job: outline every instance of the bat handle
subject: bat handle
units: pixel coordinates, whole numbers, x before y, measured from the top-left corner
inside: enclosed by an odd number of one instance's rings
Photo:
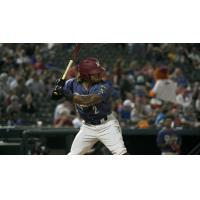
[[[69,69],[73,63],[73,60],[70,60],[68,64],[67,68],[64,73],[62,77],[62,80],[65,80]]]

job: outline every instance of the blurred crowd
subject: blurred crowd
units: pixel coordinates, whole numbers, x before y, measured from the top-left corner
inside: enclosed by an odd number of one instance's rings
[[[173,126],[177,128],[196,127],[200,127],[200,44],[111,44],[113,49],[123,51],[123,55],[115,57],[110,54],[112,64],[108,65],[107,61],[101,60],[107,69],[106,77],[112,80],[114,88],[113,95],[113,111],[123,127],[143,128],[160,127],[167,116],[170,115],[174,117]],[[71,48],[71,44],[0,44],[0,125],[17,126],[39,126],[70,127],[80,128],[81,119],[77,116],[71,103],[63,99],[57,102],[51,102],[50,97],[51,92],[56,80],[61,74],[60,65],[65,65],[66,63],[59,62],[60,52],[63,52]],[[155,67],[164,66],[168,67],[170,74],[170,78],[176,82],[178,86],[177,91],[177,100],[178,104],[167,103],[163,102],[158,99],[149,97],[149,92],[155,83],[154,76]],[[74,70],[72,70],[69,76],[75,76]]]
[[[54,47],[50,44],[1,44],[0,47],[0,113],[1,117],[0,121],[0,125],[19,126],[31,125],[40,124],[44,119],[42,107],[48,104],[49,99],[48,97],[57,78],[56,73],[52,70],[48,70],[51,60],[54,55],[56,50],[51,48]]]
[[[120,121],[122,126],[131,126],[140,128],[161,127],[167,116],[173,116],[174,120],[172,125],[176,128],[195,127],[200,126],[200,67],[200,45],[190,44],[136,44],[129,44],[129,54],[133,55],[133,60],[126,66],[123,58],[117,59],[112,72],[113,76],[113,83],[118,91],[115,95],[115,101],[113,105],[113,108]],[[177,83],[177,90],[176,95],[177,104],[167,103],[155,98],[150,98],[148,94],[155,84],[154,73],[156,68],[166,66],[169,69],[170,79]]]

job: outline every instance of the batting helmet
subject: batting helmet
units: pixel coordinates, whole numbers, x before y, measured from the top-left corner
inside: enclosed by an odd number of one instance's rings
[[[101,75],[102,72],[106,70],[100,65],[100,64],[98,60],[99,59],[93,58],[87,58],[83,60],[79,63],[78,67],[78,71],[80,74],[81,79],[88,80],[90,79],[90,75],[94,75],[97,74]]]

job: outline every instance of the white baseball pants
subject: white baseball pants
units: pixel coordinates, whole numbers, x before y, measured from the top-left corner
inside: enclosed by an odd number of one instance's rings
[[[121,129],[118,120],[112,115],[110,115],[108,119],[105,123],[98,125],[89,125],[84,123],[84,120],[81,127],[73,142],[69,155],[81,155],[87,153],[93,146],[97,141],[101,141],[111,152],[112,154],[117,155],[121,155],[127,153],[127,151],[124,145]]]

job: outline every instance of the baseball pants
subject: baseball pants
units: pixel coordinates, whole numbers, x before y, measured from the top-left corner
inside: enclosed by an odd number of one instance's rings
[[[110,115],[108,120],[104,123],[99,125],[93,125],[85,124],[84,121],[81,127],[72,144],[71,150],[69,154],[70,155],[82,155],[87,153],[93,146],[97,141],[101,141],[111,152],[112,154],[117,155],[121,155],[127,153],[127,151],[124,145],[124,144],[122,136],[121,128],[117,119],[112,115]]]

